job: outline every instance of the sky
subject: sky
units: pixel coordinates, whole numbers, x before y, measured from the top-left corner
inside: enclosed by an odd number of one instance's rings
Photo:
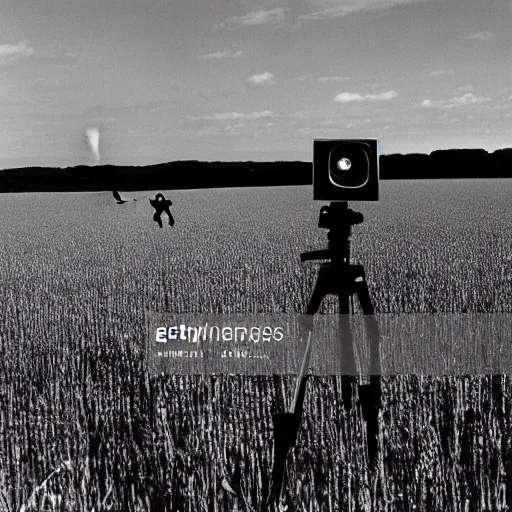
[[[3,0],[0,6],[0,169],[29,165],[60,166],[109,164],[118,165],[142,165],[179,160],[234,161],[312,160],[313,138],[378,138],[384,154],[422,152],[452,148],[483,148],[490,151],[512,145],[512,0],[223,0]]]

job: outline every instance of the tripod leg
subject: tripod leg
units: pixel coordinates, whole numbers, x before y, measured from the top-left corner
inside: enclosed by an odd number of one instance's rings
[[[301,340],[307,340],[313,330],[313,322],[314,316],[318,311],[322,301],[329,291],[325,285],[325,278],[321,270],[316,282],[309,302],[306,311],[306,315],[299,315],[299,332]],[[305,375],[301,377],[297,403],[295,404],[301,415],[303,406],[305,387],[305,383],[307,378]],[[307,372],[309,368],[305,368],[305,372]]]
[[[350,294],[343,291],[341,291],[338,296],[340,306],[339,323],[339,332],[342,362],[342,374],[355,376],[357,373],[357,367],[355,357],[352,332],[350,323],[349,308],[349,304]]]
[[[326,288],[323,282],[323,279],[321,275],[319,275],[316,282],[309,302],[307,307],[306,314],[309,315],[313,315],[317,313],[320,307],[322,301],[327,294]]]
[[[313,328],[313,317],[318,311],[322,301],[327,294],[326,286],[324,285],[324,281],[321,274],[319,274],[307,307],[305,315],[300,315],[299,320],[299,326],[301,339],[306,340],[309,332],[312,332]]]
[[[379,410],[381,406],[381,373],[380,350],[380,336],[377,322],[374,313],[374,308],[370,296],[365,276],[363,270],[362,277],[362,281],[356,282],[356,291],[363,312],[366,332],[370,340],[370,363],[369,367],[370,379],[370,383],[360,387],[359,392],[360,398],[359,402],[362,407],[363,417],[367,424],[368,459],[371,465],[376,466],[378,459],[378,439],[379,427],[378,422]]]
[[[380,398],[381,389],[380,384],[380,376],[371,376],[369,384],[359,386],[359,404],[362,409],[363,418],[366,422],[367,438],[367,455],[369,464],[375,468],[377,466],[379,457],[379,420]]]
[[[342,286],[338,293],[339,307],[339,333],[340,360],[342,388],[342,398],[345,409],[350,410],[352,406],[353,391],[357,381],[357,368],[354,351],[352,331],[350,325],[349,308],[350,294],[348,290]]]
[[[304,404],[307,376],[300,373],[297,380],[298,392],[293,402],[291,412],[273,414],[274,436],[274,457],[271,490],[266,505],[268,511],[280,500],[286,465],[286,459],[289,451],[295,443],[299,428]],[[309,302],[307,307],[306,314],[299,316],[299,332],[302,340],[307,340],[312,332],[314,315],[318,310],[323,299],[328,293],[323,274],[319,274]]]
[[[363,271],[363,280],[356,283],[356,291],[364,316],[365,328],[367,331],[368,338],[370,339],[370,360],[369,371],[370,375],[381,375],[380,348],[380,335],[377,321],[374,314],[374,308],[370,296],[366,280]]]

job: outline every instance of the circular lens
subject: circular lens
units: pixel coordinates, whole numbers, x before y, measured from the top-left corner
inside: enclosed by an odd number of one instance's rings
[[[343,171],[346,171],[350,169],[352,164],[350,160],[347,158],[341,158],[337,163],[338,170],[339,169]]]

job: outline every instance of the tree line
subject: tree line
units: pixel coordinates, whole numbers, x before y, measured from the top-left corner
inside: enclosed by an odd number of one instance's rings
[[[26,192],[128,190],[166,190],[175,189],[298,185],[308,185],[312,183],[312,163],[296,161],[262,162],[210,162],[187,160],[144,166],[115,166],[111,165],[81,166],[62,168],[32,167],[0,170],[0,192]],[[512,177],[512,147],[488,153],[485,149],[458,149],[433,151],[429,154],[402,154],[380,155],[380,179],[447,179],[470,178],[497,178]]]

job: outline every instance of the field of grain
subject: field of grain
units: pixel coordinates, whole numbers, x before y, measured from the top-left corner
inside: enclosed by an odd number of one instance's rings
[[[143,359],[147,311],[232,313],[304,311],[316,274],[316,263],[300,264],[299,253],[326,245],[326,232],[317,227],[320,204],[312,201],[309,187],[169,192],[176,226],[157,227],[144,192],[125,194],[140,200],[119,205],[106,193],[60,194],[9,194],[0,196],[0,483],[0,510],[133,511],[261,510],[268,483],[272,449],[271,413],[289,401],[294,379],[243,377],[168,377],[148,379]],[[401,376],[384,378],[379,467],[366,466],[364,422],[358,407],[347,411],[341,406],[340,379],[312,378],[308,383],[303,426],[289,461],[285,492],[290,510],[405,510],[412,502],[418,510],[507,510],[512,504],[512,461],[510,416],[512,399],[510,378],[504,376],[428,377]],[[364,264],[377,313],[512,313],[512,182],[504,180],[454,181],[383,182],[381,202],[351,206],[365,214],[365,223],[354,228],[352,259]],[[220,489],[221,476],[240,481],[240,496],[234,499]],[[335,312],[335,301],[326,301],[323,312]]]

